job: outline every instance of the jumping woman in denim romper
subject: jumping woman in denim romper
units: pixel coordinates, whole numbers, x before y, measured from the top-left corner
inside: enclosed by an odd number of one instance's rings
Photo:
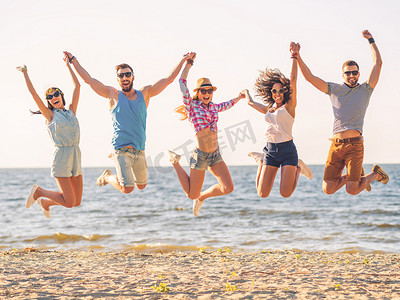
[[[272,188],[279,167],[281,167],[281,175],[280,192],[283,197],[289,197],[295,191],[300,173],[311,179],[312,177],[312,172],[298,157],[297,151],[293,141],[292,131],[295,115],[295,110],[297,102],[296,95],[297,68],[296,57],[298,50],[296,44],[292,42],[290,46],[292,65],[290,80],[285,77],[279,70],[266,69],[263,73],[262,71],[256,83],[256,89],[258,96],[262,98],[267,105],[254,102],[247,90],[245,93],[249,105],[258,111],[264,114],[267,125],[265,136],[267,144],[264,150],[264,154],[255,152],[249,153],[249,156],[254,157],[259,164],[256,180],[257,193],[261,197],[268,197]]]
[[[217,129],[218,113],[229,109],[241,99],[245,97],[242,91],[238,97],[226,102],[216,104],[212,103],[213,93],[216,89],[211,83],[208,78],[201,78],[197,81],[197,85],[194,90],[195,94],[192,100],[186,83],[186,79],[195,57],[195,52],[189,61],[187,61],[179,79],[184,105],[175,110],[183,115],[182,120],[188,118],[196,134],[197,148],[192,152],[190,163],[190,177],[179,163],[180,156],[169,150],[170,160],[173,165],[183,189],[187,197],[193,200],[193,215],[197,217],[204,200],[208,198],[227,194],[233,191],[233,184],[230,173],[219,151]],[[205,172],[207,168],[218,181],[218,184],[213,185],[205,191],[201,192],[205,176]]]
[[[36,202],[38,203],[46,217],[50,218],[50,206],[55,205],[59,205],[70,208],[79,206],[81,202],[83,186],[81,160],[81,153],[79,147],[80,132],[79,125],[76,114],[80,91],[80,85],[78,80],[70,66],[70,64],[75,58],[65,55],[64,59],[72,78],[74,86],[72,100],[68,110],[64,108],[65,104],[64,95],[60,89],[54,87],[50,88],[44,93],[47,101],[47,107],[36,92],[28,75],[26,66],[17,67],[17,69],[23,73],[27,87],[39,109],[35,114],[41,114],[45,117],[48,131],[51,138],[55,146],[55,149],[51,171],[51,176],[55,178],[59,188],[60,192],[52,191],[44,189],[35,184],[32,187],[26,202],[27,209]]]

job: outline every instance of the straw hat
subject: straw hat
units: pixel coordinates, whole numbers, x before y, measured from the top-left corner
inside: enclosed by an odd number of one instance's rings
[[[192,91],[194,92],[198,92],[196,91],[202,88],[205,88],[212,87],[214,92],[217,88],[213,86],[208,78],[199,78],[197,81],[196,88]]]

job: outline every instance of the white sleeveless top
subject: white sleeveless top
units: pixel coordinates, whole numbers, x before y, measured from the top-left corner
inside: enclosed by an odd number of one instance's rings
[[[292,130],[294,122],[294,118],[290,115],[285,106],[285,104],[272,113],[268,111],[265,116],[265,120],[267,124],[267,127],[265,133],[266,142],[275,143],[280,143],[292,140],[293,138],[292,134]]]

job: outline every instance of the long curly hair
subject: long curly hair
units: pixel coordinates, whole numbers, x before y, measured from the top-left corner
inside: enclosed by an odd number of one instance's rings
[[[272,96],[272,92],[271,92],[273,85],[280,82],[285,90],[283,104],[287,103],[291,99],[292,90],[290,84],[290,80],[283,75],[278,69],[273,69],[267,68],[263,71],[260,71],[259,77],[257,79],[255,85],[256,96],[262,99],[262,100],[270,109],[275,102]]]

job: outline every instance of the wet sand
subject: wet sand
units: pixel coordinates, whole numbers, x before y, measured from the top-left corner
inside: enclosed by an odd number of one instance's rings
[[[209,250],[201,249],[197,252],[143,253],[131,252],[51,251],[28,248],[18,250],[0,251],[0,298],[26,299],[45,298],[68,299],[72,298],[89,299],[99,298],[144,299],[259,299],[267,298],[280,299],[294,298],[307,299],[400,299],[400,254],[366,253],[359,252],[349,253],[308,252],[294,250],[288,251],[233,252],[228,249]]]

